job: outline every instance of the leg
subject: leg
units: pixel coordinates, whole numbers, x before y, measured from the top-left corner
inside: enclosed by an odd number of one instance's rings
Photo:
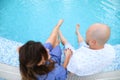
[[[49,42],[44,44],[44,46],[47,50],[50,55],[56,55],[58,53],[58,54],[62,54],[60,53],[61,51],[60,50],[60,46],[59,45],[60,41],[58,39],[57,37],[54,44],[56,45],[52,46],[50,42],[49,44]],[[57,49],[55,48],[59,47],[59,49]],[[56,54],[56,52],[56,50],[58,50],[58,51]],[[53,51],[54,53],[52,53]],[[55,52],[54,52],[54,51],[55,51]]]
[[[78,39],[78,43],[80,43],[84,41],[79,31],[80,25],[78,23],[76,26],[76,34]]]
[[[65,49],[69,49],[67,48],[71,49],[72,52],[76,51],[75,50],[73,46],[72,46],[62,34],[60,30],[59,31],[59,36],[63,45],[65,46]]]
[[[58,35],[54,43],[53,48],[54,48],[60,44],[60,39],[59,41]]]
[[[47,40],[46,43],[49,43],[54,47],[57,36],[58,38],[58,33],[59,29],[63,22],[63,20],[59,20],[58,24],[56,26],[53,30],[50,36]]]
[[[58,39],[57,37],[54,48],[51,50],[50,54],[52,57],[50,58],[59,64],[61,63],[61,59],[62,51],[60,45],[59,46],[60,41]]]
[[[67,44],[68,43],[67,39],[63,36],[60,30],[59,31],[59,36],[63,45]]]

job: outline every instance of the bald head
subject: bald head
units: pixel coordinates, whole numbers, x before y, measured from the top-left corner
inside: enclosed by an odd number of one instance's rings
[[[86,34],[87,39],[88,41],[91,40],[97,40],[95,41],[99,44],[97,45],[104,45],[107,41],[109,39],[110,33],[110,29],[107,25],[98,23],[91,25]]]

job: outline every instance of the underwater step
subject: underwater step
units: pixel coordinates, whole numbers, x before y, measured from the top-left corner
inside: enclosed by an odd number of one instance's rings
[[[4,63],[12,66],[18,66],[19,65],[18,56],[19,56],[17,50],[18,47],[22,45],[23,44],[15,41],[14,41],[6,39],[7,38],[0,37],[0,63]]]

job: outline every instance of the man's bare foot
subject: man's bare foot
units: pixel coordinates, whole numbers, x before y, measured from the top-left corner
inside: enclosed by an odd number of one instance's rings
[[[79,34],[79,30],[80,26],[78,23],[76,26],[76,34],[78,35]]]

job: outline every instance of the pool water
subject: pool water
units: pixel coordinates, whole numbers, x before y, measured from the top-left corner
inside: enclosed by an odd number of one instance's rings
[[[81,33],[85,38],[85,34],[88,27],[92,24],[97,22],[104,23],[110,26],[111,28],[111,37],[109,41],[110,44],[120,44],[120,19],[120,8],[119,3],[120,5],[120,0],[93,0],[95,1],[87,0],[11,0],[0,0],[0,36],[1,36],[8,39],[13,40],[24,43],[25,42],[29,40],[36,40],[44,42],[48,37],[51,31],[54,27],[60,18],[64,19],[64,22],[61,28],[62,31],[65,36],[70,42],[71,43],[76,46],[77,42],[76,36],[75,33],[75,26],[78,22],[81,26]]]
[[[17,59],[18,55],[15,49],[17,46],[21,45],[27,41],[30,40],[40,41],[44,43],[50,34],[52,30],[60,18],[64,19],[64,22],[60,29],[65,37],[66,37],[71,44],[77,48],[77,39],[75,33],[75,27],[77,23],[79,23],[81,27],[80,26],[80,31],[83,37],[85,38],[85,34],[87,29],[91,24],[99,22],[100,23],[104,23],[108,25],[111,29],[111,36],[109,41],[107,43],[112,44],[117,51],[117,53],[120,53],[120,6],[120,0],[93,0],[95,1],[87,0],[0,0],[0,62],[1,62],[15,66],[16,66],[20,63],[16,62],[18,58]],[[116,60],[118,60],[114,62],[114,65],[111,70],[114,68],[114,70],[116,69],[120,69],[120,65],[118,64],[120,59],[120,54],[117,54]]]

